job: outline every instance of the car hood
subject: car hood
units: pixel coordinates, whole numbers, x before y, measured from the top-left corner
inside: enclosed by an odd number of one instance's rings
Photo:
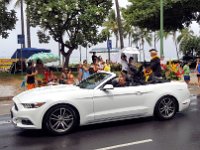
[[[55,86],[49,86],[37,88],[23,92],[13,98],[14,102],[16,100],[22,103],[36,102],[41,102],[49,100],[55,100],[60,99],[60,100],[68,98],[75,98],[81,95],[79,94],[77,94],[77,90],[80,93],[87,90],[83,89],[81,89],[77,86],[73,85],[57,85]]]

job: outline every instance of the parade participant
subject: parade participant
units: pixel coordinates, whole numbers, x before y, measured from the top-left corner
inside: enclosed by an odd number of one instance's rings
[[[144,78],[145,82],[149,82],[152,81],[153,77],[153,72],[151,68],[151,64],[147,63],[145,63],[144,66],[143,75],[144,73]]]
[[[127,57],[124,53],[123,55],[122,53],[121,58],[122,72],[124,72],[126,75],[128,72],[128,66]]]
[[[28,90],[32,89],[36,87],[35,82],[35,76],[37,73],[37,72],[34,67],[33,62],[34,61],[29,61],[28,64],[27,73],[26,78],[27,88]]]
[[[161,69],[160,58],[158,57],[157,50],[156,49],[152,49],[150,50],[149,50],[151,57],[150,65],[152,70],[155,77],[161,78],[162,76]]]
[[[118,83],[117,87],[122,87],[127,86],[126,74],[122,72],[121,72],[118,79]]]
[[[131,57],[129,58],[128,69],[128,74],[132,77],[134,77],[137,72],[137,69],[134,65],[134,61],[133,63],[134,59],[135,58]]]

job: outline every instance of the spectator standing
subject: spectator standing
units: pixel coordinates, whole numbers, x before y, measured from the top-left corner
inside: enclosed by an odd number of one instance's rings
[[[95,64],[95,63],[98,58],[96,55],[96,52],[93,52],[92,59],[93,64]]]
[[[151,57],[150,65],[152,70],[155,77],[161,78],[162,76],[161,67],[160,58],[158,57],[157,50],[156,49],[152,49],[150,50],[149,50]]]
[[[34,67],[33,62],[34,61],[29,61],[28,64],[27,73],[26,78],[27,88],[28,90],[32,89],[36,87],[35,82],[35,76],[37,73]]]
[[[99,56],[99,70],[104,70],[104,68],[105,62],[103,60],[101,56]]]
[[[73,76],[72,71],[69,67],[67,75],[67,82],[65,83],[70,84],[74,84],[75,83],[74,80],[74,74]]]
[[[109,60],[107,59],[105,64],[104,67],[104,71],[109,72],[111,72],[111,68]]]
[[[121,58],[122,72],[124,72],[126,75],[128,72],[128,66],[127,57],[124,53],[123,55],[122,53]]]
[[[83,80],[89,77],[90,75],[89,71],[89,67],[87,63],[87,60],[84,60],[83,63],[82,70],[83,68],[83,73],[82,80]]]
[[[42,85],[43,85],[43,83],[45,80],[45,72],[46,68],[45,68],[43,63],[42,60],[38,59],[36,62],[36,69],[37,73],[36,77],[37,83],[39,87]]]
[[[61,76],[59,82],[61,84],[65,84],[67,80],[68,69],[67,68],[63,68],[62,71]]]
[[[198,82],[198,87],[200,87],[200,58],[198,58],[197,61],[196,66],[196,70]]]
[[[83,65],[80,63],[78,66],[77,70],[78,72],[78,82],[82,81],[83,75]]]
[[[184,74],[184,80],[188,85],[190,81],[190,69],[189,64],[191,63],[187,62],[184,66],[183,68]]]
[[[97,58],[95,62],[93,65],[94,74],[95,73],[97,73],[100,67],[99,66],[99,62]]]

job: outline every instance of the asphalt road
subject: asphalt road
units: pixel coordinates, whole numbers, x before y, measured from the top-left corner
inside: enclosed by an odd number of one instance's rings
[[[200,99],[193,98],[190,108],[185,112],[177,114],[173,120],[165,121],[156,121],[153,117],[141,119],[135,119],[127,121],[123,121],[110,123],[106,123],[97,125],[93,125],[81,127],[75,132],[71,134],[62,136],[51,136],[40,130],[23,130],[15,128],[9,121],[10,120],[8,115],[0,115],[0,150],[22,150],[20,149],[29,150],[98,150],[106,150],[110,149],[123,150],[199,150],[200,148]]]

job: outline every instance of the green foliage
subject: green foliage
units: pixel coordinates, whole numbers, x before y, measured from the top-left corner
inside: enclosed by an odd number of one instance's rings
[[[198,22],[199,22],[200,18],[199,9],[200,11],[200,0],[163,0],[164,2],[164,27],[166,31],[171,31],[179,29],[183,29],[185,26],[189,26],[194,20]],[[131,24],[135,26],[139,26],[141,28],[146,28],[154,31],[159,30],[160,26],[160,1],[158,0],[130,0],[128,1],[132,4],[127,7],[127,9],[123,9],[123,17]]]
[[[51,36],[47,36],[44,32],[40,31],[38,31],[37,34],[39,38],[39,43],[49,43],[50,37]]]
[[[109,11],[112,6],[112,1],[110,0],[58,0],[52,0],[48,1],[44,0],[26,0],[29,7],[29,12],[28,13],[32,26],[39,26],[44,29],[48,30],[50,35],[52,36],[54,40],[62,44],[66,47],[70,49],[76,49],[80,45],[84,46],[90,43],[95,45],[100,42],[106,39],[98,31],[99,26],[101,26],[109,12]]]
[[[108,36],[106,37],[110,37],[110,35],[114,34],[116,38],[116,49],[118,46],[117,42],[118,44],[119,34],[119,29],[117,21],[117,17],[116,16],[115,11],[113,8],[109,13],[109,14],[106,21],[103,23],[104,28],[102,32],[104,34]]]
[[[194,36],[191,37],[187,39],[185,39],[181,42],[180,47],[180,51],[184,53],[185,54],[189,54],[189,55],[193,53],[194,52],[198,55],[200,55],[200,37]]]
[[[8,12],[7,7],[7,6],[9,3],[9,1],[7,0],[1,0],[0,3],[0,21],[1,19],[0,24],[0,36],[3,38],[7,38],[9,35],[8,31],[11,30],[12,30],[15,28],[16,20],[17,22],[16,13],[14,10],[9,10]]]

